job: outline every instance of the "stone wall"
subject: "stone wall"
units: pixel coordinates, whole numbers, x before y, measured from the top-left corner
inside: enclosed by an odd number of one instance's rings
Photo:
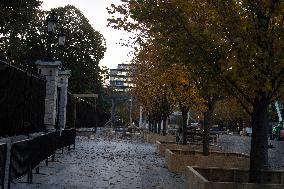
[[[175,142],[157,141],[156,142],[156,151],[159,155],[164,156],[165,156],[165,153],[166,149],[175,150],[177,149],[191,151],[202,151],[203,149],[203,145],[201,144],[192,144],[184,145],[178,144]],[[210,151],[219,151],[219,147],[217,146],[210,145]]]
[[[243,154],[231,153],[226,153],[211,151],[209,156],[203,156],[202,152],[200,151],[196,151],[176,150],[172,150],[166,149],[165,156],[166,164],[169,170],[173,172],[183,172],[187,166],[213,167],[228,168],[247,168],[249,167],[249,163],[250,161],[249,156]]]
[[[237,189],[280,189],[284,188],[284,170],[280,171],[263,171],[263,184],[248,183],[248,173],[249,175],[248,169],[231,169],[213,168],[209,168],[193,167],[187,166],[185,172],[187,187],[189,189]]]

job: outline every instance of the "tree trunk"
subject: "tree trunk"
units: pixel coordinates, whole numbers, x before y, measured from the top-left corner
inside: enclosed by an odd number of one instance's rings
[[[253,106],[252,119],[252,137],[251,141],[250,162],[250,168],[249,181],[252,182],[260,183],[261,181],[261,170],[267,168],[268,162],[268,109],[269,101],[265,99],[259,99],[254,102]]]
[[[187,113],[188,111],[183,109],[181,110],[182,112],[182,131],[183,145],[186,145],[187,143]]]
[[[214,106],[216,101],[212,100],[208,101],[208,110],[204,113],[204,117],[203,130],[204,128],[203,135],[203,154],[204,156],[208,156],[209,154],[209,150],[210,130],[209,130],[212,124],[212,117]]]
[[[158,134],[161,134],[161,121],[159,119],[157,129],[158,130]]]
[[[166,124],[167,120],[167,117],[163,118],[163,129],[162,132],[164,137],[166,135],[166,131],[167,127],[166,129],[167,123]]]

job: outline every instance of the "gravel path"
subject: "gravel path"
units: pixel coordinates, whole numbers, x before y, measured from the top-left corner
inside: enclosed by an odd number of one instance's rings
[[[86,137],[77,137],[76,142],[76,149],[71,151],[56,155],[56,162],[51,162],[47,168],[43,163],[40,167],[40,174],[34,174],[33,177],[34,184],[21,183],[26,180],[26,176],[12,185],[11,189],[33,189],[37,188],[46,189],[93,189],[106,189],[110,188],[115,189],[149,189],[153,188],[164,189],[181,189],[185,188],[185,183],[182,175],[170,173],[165,167],[164,159],[155,154],[154,146],[150,144],[146,144],[135,138],[130,140],[120,139],[116,137],[109,138],[101,135],[101,137],[90,139]]]

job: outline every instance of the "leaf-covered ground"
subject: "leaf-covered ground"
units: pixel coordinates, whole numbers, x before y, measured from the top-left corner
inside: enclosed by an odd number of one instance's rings
[[[36,188],[49,189],[92,189],[105,189],[109,188],[120,189],[136,189],[141,188],[149,189],[153,188],[166,189],[171,189],[176,188],[181,189],[185,188],[185,182],[183,176],[171,173],[166,169],[164,159],[155,154],[155,150],[154,145],[144,143],[139,136],[135,136],[131,139],[121,139],[120,137],[112,135],[100,134],[99,136],[91,137],[78,136],[76,142],[76,149],[69,152],[65,150],[63,155],[58,152],[56,158],[56,162],[50,162],[48,168],[42,163],[40,167],[40,174],[33,174],[33,178],[34,184],[21,183],[21,181],[25,181],[26,177],[12,185],[11,189],[32,189]]]

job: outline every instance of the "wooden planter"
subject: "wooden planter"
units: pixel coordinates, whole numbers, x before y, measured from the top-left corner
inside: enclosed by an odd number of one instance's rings
[[[215,152],[210,152],[210,156],[203,156],[202,152],[200,151],[175,150],[172,150],[166,149],[165,155],[166,163],[167,166],[170,171],[175,172],[181,172],[185,171],[186,166],[192,166],[209,167],[230,168],[249,168],[249,163],[250,161],[249,156],[243,154],[231,153],[225,153],[214,151]]]
[[[174,135],[167,135],[165,136],[154,133],[148,133],[144,135],[144,138],[146,142],[150,143],[155,144],[157,140],[160,141],[175,141],[176,139]]]
[[[195,167],[187,166],[185,172],[187,187],[189,189],[284,189],[284,170],[278,171],[263,171],[262,174],[263,179],[261,184],[252,183],[248,183],[249,173],[248,169],[241,169],[211,168],[207,168]]]
[[[191,144],[185,145],[177,144],[176,142],[170,141],[156,141],[156,152],[161,156],[165,156],[165,153],[166,149],[173,150],[178,150],[195,151],[202,151],[203,147],[203,145],[201,144]],[[210,147],[210,151],[218,151],[220,147],[211,145]]]

